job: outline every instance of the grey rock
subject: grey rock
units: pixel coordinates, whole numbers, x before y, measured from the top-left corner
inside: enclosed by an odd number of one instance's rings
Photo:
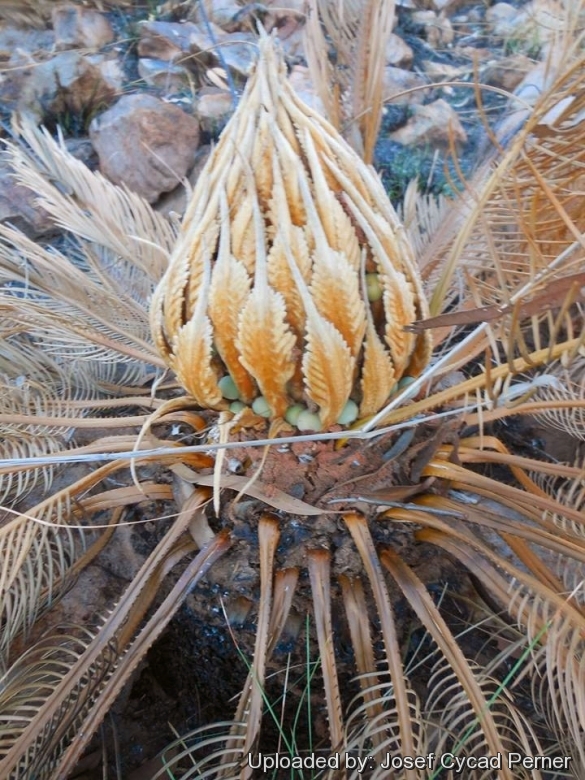
[[[176,106],[150,95],[136,94],[122,97],[108,110],[92,121],[89,130],[90,137],[99,157],[101,172],[115,184],[124,184],[153,204],[162,193],[170,191],[181,181],[192,166],[199,141],[199,122]]]
[[[0,58],[5,59],[9,59],[15,54],[26,52],[31,53],[39,51],[50,51],[54,45],[55,41],[54,31],[48,30],[25,29],[9,26],[2,26],[0,29]]]
[[[94,51],[98,50],[114,40],[114,30],[105,16],[94,9],[68,3],[64,3],[56,6],[52,11],[52,19],[55,36],[56,50],[64,50],[74,48],[82,48]]]

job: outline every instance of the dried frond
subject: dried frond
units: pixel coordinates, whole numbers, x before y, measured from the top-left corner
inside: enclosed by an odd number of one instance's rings
[[[393,27],[395,4],[393,0],[310,0],[305,40],[307,56],[318,93],[325,108],[326,116],[366,162],[371,163],[378,134],[383,103],[383,77],[385,62],[385,48]]]
[[[112,280],[108,289],[101,280],[59,251],[46,249],[17,231],[1,225],[0,234],[6,243],[0,243],[0,307],[3,317],[2,331],[10,333],[34,331],[40,335],[33,337],[50,347],[53,354],[71,359],[89,357],[93,360],[120,361],[140,361],[155,365],[161,363],[154,348],[148,341],[148,323],[146,311]]]
[[[546,406],[538,414],[548,425],[564,432],[581,441],[585,440],[585,357],[578,355],[565,366],[563,360],[553,362],[547,366],[545,375],[551,378],[551,382],[539,386],[535,394],[535,398],[547,402]]]
[[[193,544],[177,544],[198,506],[208,495],[198,490],[191,511],[182,514],[143,565],[140,575],[126,592],[95,635],[74,653],[73,661],[62,676],[55,671],[50,681],[50,695],[37,695],[38,705],[21,724],[22,728],[8,740],[0,757],[0,771],[4,777],[17,777],[27,773],[48,780],[56,775],[67,776],[74,766],[84,747],[129,676],[151,644],[160,634],[182,601],[210,564],[230,546],[226,536],[222,533],[191,561],[163,603],[150,618],[143,631],[139,631],[144,615],[156,594],[156,588],[144,587],[144,583],[156,582],[165,576],[168,567],[192,551]],[[34,650],[31,659],[25,657],[23,664],[33,682],[38,673]],[[132,490],[117,499],[122,503],[137,493]],[[19,675],[10,673],[18,693]],[[138,491],[139,500],[145,496]]]
[[[512,310],[511,320],[502,318],[489,327],[484,327],[473,345],[475,356],[489,343],[493,358],[502,363],[518,352],[527,354],[526,342],[533,343],[538,348],[552,347],[564,337],[571,338],[579,332],[572,319],[576,306],[568,288],[561,292],[564,282],[582,270],[584,252],[581,238],[585,224],[580,206],[585,164],[583,152],[584,126],[581,120],[584,57],[581,49],[572,43],[573,29],[559,38],[546,66],[546,80],[532,111],[522,113],[516,134],[502,143],[499,156],[493,155],[466,186],[465,194],[450,209],[442,224],[435,229],[420,258],[423,277],[433,295],[430,303],[431,315],[437,315],[456,304],[458,313],[474,307],[493,306]]]
[[[18,181],[38,194],[38,203],[54,218],[56,224],[84,239],[106,249],[116,257],[117,264],[130,264],[141,271],[151,283],[159,281],[167,265],[168,257],[176,238],[172,223],[151,207],[149,203],[135,193],[111,183],[98,172],[91,172],[86,165],[68,152],[62,139],[60,143],[54,140],[45,128],[39,129],[28,119],[15,121],[14,130],[21,142],[7,142],[7,155]]]
[[[52,3],[47,0],[0,0],[0,19],[13,23],[21,25],[32,25],[41,27],[45,27],[48,18],[50,18]]]
[[[492,755],[484,734],[483,719],[474,713],[460,680],[460,676],[447,663],[442,654],[437,661],[430,677],[428,698],[425,703],[425,712],[437,729],[437,741],[435,747],[439,755],[451,749],[466,756],[480,757]],[[494,719],[506,753],[521,751],[523,756],[534,756],[543,755],[543,749],[523,716],[514,706],[513,695],[502,684],[472,662],[468,662],[470,671],[478,681],[485,704],[485,710]],[[492,776],[493,769],[468,769],[469,778],[488,778]],[[533,772],[522,767],[514,767],[514,778],[533,778]]]
[[[0,340],[0,451],[2,459],[23,458],[52,453],[63,449],[71,433],[71,429],[51,424],[51,416],[62,417],[70,413],[72,427],[81,410],[71,411],[68,401],[78,396],[76,385],[71,374],[42,352],[31,349],[31,345],[14,338],[10,341]],[[53,471],[51,466],[23,472],[16,470],[0,475],[0,504],[21,499],[42,478],[45,491],[49,488]]]
[[[183,385],[200,405],[223,410],[230,400],[250,405],[266,416],[281,419],[293,405],[305,402],[310,421],[302,426],[318,429],[341,421],[348,401],[370,413],[378,410],[402,376],[420,372],[428,360],[430,341],[427,333],[417,338],[402,329],[427,311],[412,247],[376,176],[326,122],[301,102],[285,79],[284,66],[270,37],[262,36],[257,68],[249,79],[242,100],[197,182],[170,265],[154,297],[150,318],[155,342]],[[363,274],[372,276],[376,306],[369,300]],[[194,353],[190,339],[205,339],[205,350]],[[210,377],[205,390],[200,376]]]

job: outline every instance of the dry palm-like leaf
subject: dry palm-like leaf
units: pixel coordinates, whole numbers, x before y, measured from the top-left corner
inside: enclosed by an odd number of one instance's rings
[[[54,218],[56,224],[109,253],[102,260],[112,265],[101,274],[107,285],[119,290],[121,280],[127,293],[137,288],[123,273],[130,272],[136,276],[140,273],[150,284],[158,282],[166,268],[168,257],[176,237],[172,223],[157,212],[141,196],[112,184],[99,173],[90,171],[85,164],[67,152],[62,138],[57,143],[46,130],[35,127],[28,118],[14,121],[14,131],[21,141],[7,143],[7,157],[19,182],[33,190],[38,196],[40,205]],[[141,295],[136,295],[143,304],[152,291],[139,279]],[[118,279],[110,277],[112,273],[120,274]]]
[[[271,38],[262,36],[258,63],[238,108],[197,182],[168,271],[158,289],[150,312],[154,339],[167,362],[199,405],[219,409],[228,408],[230,398],[246,404],[255,399],[253,408],[272,418],[282,417],[296,403],[318,412],[305,427],[326,428],[345,416],[348,401],[361,406],[362,415],[376,410],[402,376],[420,372],[428,359],[429,335],[412,336],[402,329],[427,310],[413,254],[404,232],[378,180],[326,121],[311,111],[296,96],[284,77],[284,66]],[[368,300],[363,279],[366,273],[376,302]]]
[[[548,425],[565,432],[576,439],[585,440],[585,359],[580,353],[570,360],[552,362],[546,369],[545,374],[551,381],[540,386],[534,394],[535,399],[547,402],[543,407],[541,417]],[[564,367],[563,362],[569,363]]]
[[[567,279],[582,273],[583,263],[582,233],[585,226],[580,205],[585,162],[583,155],[584,126],[582,120],[583,54],[571,42],[570,29],[548,61],[548,83],[518,132],[500,151],[499,157],[482,168],[466,187],[466,196],[453,206],[420,257],[423,277],[433,290],[430,306],[432,315],[437,315],[455,303],[462,317],[468,307],[494,306],[500,311],[512,310],[512,318],[502,318],[493,326],[481,328],[483,336],[475,345],[484,348],[489,333],[492,349],[501,360],[517,350],[527,353],[526,339],[537,348],[553,345],[559,340],[577,335],[570,316],[582,286],[578,281],[574,290],[561,290]],[[518,320],[529,321],[523,332],[518,326]]]
[[[68,402],[79,396],[79,387],[69,372],[45,354],[31,348],[31,344],[13,339],[9,341],[0,341],[0,451],[3,459],[23,458],[55,452],[63,449],[72,432],[71,428],[51,424],[51,417],[61,418],[70,413],[72,427],[75,422],[75,416],[81,414],[81,410],[72,411]],[[0,475],[0,504],[5,504],[16,498],[22,499],[42,476],[45,491],[49,489],[53,471],[51,467],[30,471],[15,471]]]
[[[8,154],[18,180],[35,191],[57,223],[73,231],[66,252],[38,244],[12,228],[2,225],[0,251],[1,369],[11,383],[22,384],[21,376],[39,389],[39,403],[43,405],[44,414],[37,408],[34,417],[51,431],[60,429],[65,437],[86,413],[105,407],[103,395],[142,395],[137,387],[153,378],[155,366],[163,365],[150,341],[146,303],[163,271],[174,234],[169,224],[140,198],[114,186],[90,171],[47,134],[24,120],[14,126],[21,135],[20,140],[7,143]],[[26,419],[16,421],[16,407],[5,423],[26,425]],[[39,435],[35,455],[49,450],[44,449]],[[121,399],[111,400],[112,406],[120,406]]]
[[[45,26],[51,12],[51,3],[46,0],[0,0],[0,19],[16,24],[29,25]]]
[[[31,777],[50,778],[69,774],[85,745],[128,677],[152,643],[165,627],[191,588],[201,578],[208,568],[230,545],[226,534],[220,534],[191,561],[166,598],[140,633],[139,626],[163,579],[171,568],[194,548],[192,543],[177,544],[194,513],[184,512],[144,564],[140,574],[102,625],[74,654],[73,662],[60,670],[57,665],[58,648],[49,648],[49,652],[56,656],[51,677],[43,674],[46,658],[40,668],[34,649],[30,658],[20,659],[6,675],[10,682],[0,698],[0,704],[5,712],[11,711],[20,715],[20,728],[7,732],[0,756],[0,770],[4,777]],[[29,696],[36,706],[28,708],[22,701],[22,692],[19,688],[25,678],[33,691]],[[194,511],[207,495],[201,491],[197,501],[192,502]]]
[[[305,47],[315,85],[329,119],[365,161],[371,163],[380,125],[383,102],[383,77],[386,60],[385,49],[393,26],[395,5],[394,0],[310,0]]]

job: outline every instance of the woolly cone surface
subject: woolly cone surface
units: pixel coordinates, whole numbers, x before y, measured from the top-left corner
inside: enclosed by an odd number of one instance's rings
[[[300,101],[287,81],[285,65],[271,37],[261,37],[259,59],[238,108],[200,175],[167,271],[154,296],[151,311],[152,334],[161,353],[188,393],[204,408],[226,409],[234,398],[248,406],[261,395],[266,417],[281,418],[296,403],[319,415],[313,427],[326,427],[338,421],[351,398],[363,417],[378,412],[401,377],[418,375],[430,356],[429,336],[404,333],[403,326],[428,314],[413,253],[403,229],[375,173],[362,162],[331,126]]]

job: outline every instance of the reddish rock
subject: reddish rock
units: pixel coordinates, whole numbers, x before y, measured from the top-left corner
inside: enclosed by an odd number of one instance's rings
[[[413,23],[420,25],[424,27],[424,34],[429,45],[434,48],[440,48],[446,46],[452,42],[454,38],[454,32],[451,23],[443,12],[437,15],[434,10],[420,10],[413,13],[411,19]]]
[[[224,65],[240,76],[247,76],[251,65],[255,61],[257,45],[256,36],[245,32],[227,34],[219,27],[212,23],[206,25],[187,22],[182,24],[167,22],[146,22],[141,25],[138,49],[139,56],[173,62],[179,60],[193,70],[210,68]]]
[[[57,51],[74,48],[82,48],[94,51],[98,50],[114,40],[114,30],[105,16],[94,9],[68,3],[56,5],[52,12],[52,18]]]
[[[522,82],[524,78],[535,66],[534,62],[524,54],[514,54],[488,63],[482,75],[482,79],[485,83],[502,88],[511,92]]]
[[[156,201],[163,192],[169,192],[181,181],[192,166],[199,141],[199,122],[176,106],[150,95],[136,94],[124,96],[111,108],[92,121],[89,131],[90,137],[99,157],[101,172],[115,184],[124,184],[152,203]]]
[[[121,94],[126,79],[122,65],[115,51],[105,52],[88,55],[84,58],[98,69],[105,83],[114,90],[117,95]]]
[[[384,73],[383,86],[384,99],[387,103],[390,99],[393,105],[398,105],[422,103],[425,98],[426,92],[423,88],[428,84],[428,80],[416,73],[391,66],[386,66]]]
[[[406,145],[417,145],[428,144],[436,146],[447,146],[451,140],[464,143],[468,138],[454,109],[442,98],[427,105],[413,105],[412,110],[412,115],[404,126],[390,134],[390,140]]]
[[[186,67],[175,63],[163,60],[143,57],[138,60],[138,70],[139,74],[146,84],[162,90],[165,94],[169,94],[180,91],[189,85],[190,81],[190,74]]]
[[[162,60],[172,62],[188,54],[190,50],[189,41],[190,33],[196,25],[189,23],[180,24],[171,22],[155,21],[149,21],[140,23],[139,30],[138,53],[139,57]]]
[[[29,188],[18,183],[14,176],[13,170],[7,161],[0,160],[0,223],[9,223],[30,237],[35,238],[53,231],[55,226],[48,213],[37,205],[37,194]]]
[[[211,134],[216,135],[219,133],[233,112],[234,105],[231,93],[218,89],[212,89],[201,93],[198,98],[196,111],[202,130]]]
[[[98,110],[112,103],[116,95],[116,89],[110,85],[104,77],[99,67],[77,52],[72,51],[59,54],[50,60],[36,65],[34,69],[34,77],[27,80],[18,101],[18,110],[22,113],[29,114],[41,122],[48,118],[66,125],[69,118],[81,122],[88,118]]]
[[[410,46],[398,35],[391,33],[388,40],[385,51],[386,64],[391,66],[407,68],[412,64],[413,58],[413,52]]]

